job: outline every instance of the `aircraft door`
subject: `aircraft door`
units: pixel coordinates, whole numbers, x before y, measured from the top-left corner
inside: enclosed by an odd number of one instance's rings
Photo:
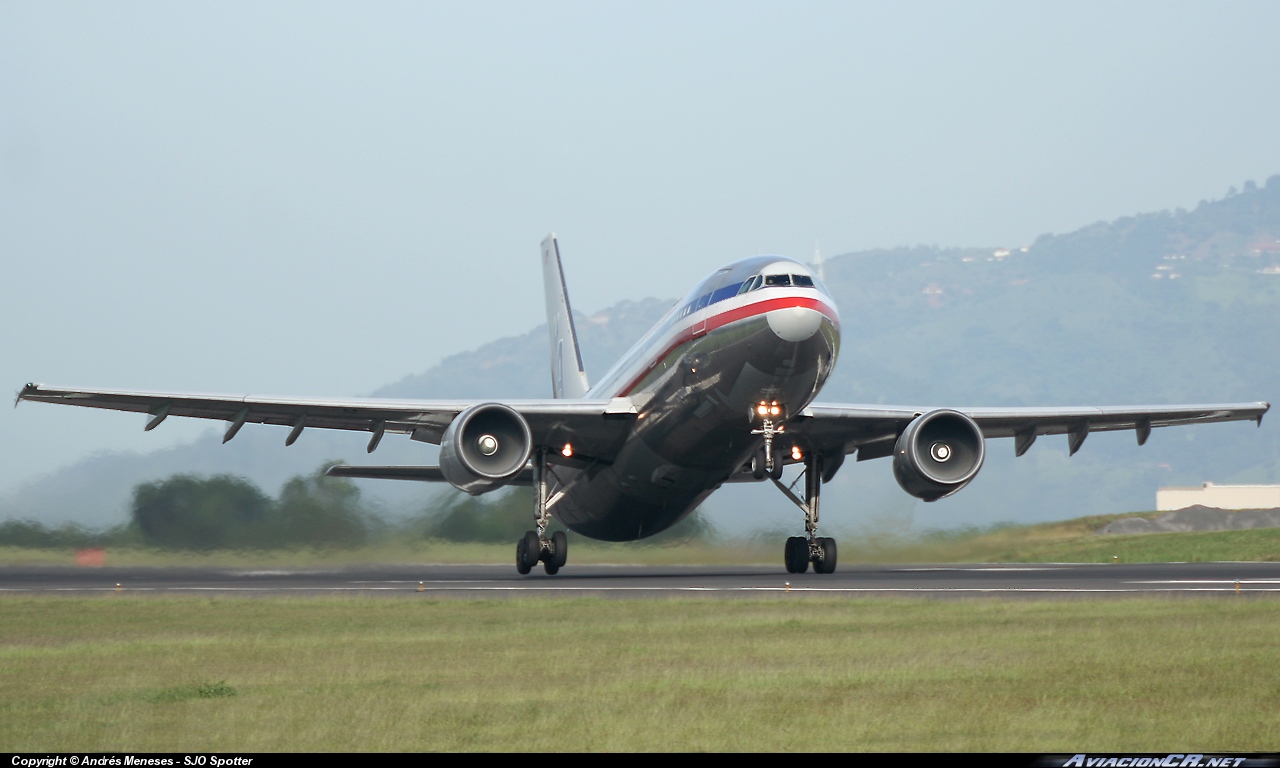
[[[710,279],[706,281],[706,291],[700,295],[694,308],[694,313],[702,312],[710,304],[715,293],[724,282],[730,270],[725,269],[719,271]],[[707,326],[707,316],[705,315],[696,320],[691,333],[695,338],[705,334]]]

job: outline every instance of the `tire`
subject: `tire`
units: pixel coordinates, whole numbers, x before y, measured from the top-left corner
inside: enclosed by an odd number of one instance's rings
[[[765,463],[765,458],[763,449],[759,449],[751,458],[750,467],[752,475],[755,480],[763,480],[766,474]]]
[[[543,565],[545,573],[548,575],[554,575],[559,571],[559,566],[552,560],[550,561],[544,561]]]
[[[836,541],[832,538],[821,538],[819,541],[823,552],[823,556],[820,562],[815,563],[815,571],[824,574],[830,574],[835,572],[837,564],[837,548]]]
[[[531,569],[536,566],[541,558],[541,545],[537,533],[533,531],[527,531],[523,538],[524,546],[524,561],[526,568]]]
[[[782,456],[775,452],[774,457],[774,464],[772,472],[769,473],[771,478],[775,480],[780,480],[782,476],[784,467],[784,462]]]
[[[516,564],[517,570],[520,575],[527,575],[532,570],[526,561],[526,540],[522,538],[517,542],[516,553]]]
[[[788,573],[803,573],[807,571],[809,562],[807,541],[802,537],[791,537],[787,539],[785,551],[785,560]]]
[[[552,536],[553,561],[557,569],[564,566],[567,561],[567,552],[568,546],[566,533],[562,531],[556,531]]]

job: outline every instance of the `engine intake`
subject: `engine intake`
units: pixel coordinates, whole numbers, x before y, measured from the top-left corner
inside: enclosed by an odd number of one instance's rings
[[[923,414],[912,421],[898,438],[894,450],[893,472],[898,482],[907,493],[926,501],[933,501],[959,491],[973,479],[981,467],[985,456],[984,437],[980,428],[970,417],[956,411],[943,409]]]
[[[510,407],[495,402],[471,406],[456,417],[443,434],[439,461],[442,474],[454,487],[471,495],[479,495],[499,488],[510,482],[525,466],[531,455],[533,444],[531,431],[525,418]]]

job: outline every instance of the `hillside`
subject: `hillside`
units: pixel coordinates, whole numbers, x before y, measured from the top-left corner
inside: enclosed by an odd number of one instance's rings
[[[1280,176],[1188,211],[1165,211],[1094,224],[1065,235],[1044,235],[1032,243],[960,249],[917,247],[845,254],[826,261],[824,272],[843,316],[843,345],[836,371],[820,398],[824,401],[963,405],[1108,404],[1280,399],[1280,182]],[[1280,432],[1273,415],[1260,431],[1237,423],[1158,432],[1139,450],[1130,434],[1093,435],[1077,456],[1067,459],[1064,439],[1045,438],[1016,463],[1008,441],[990,443],[987,464],[973,485],[954,497],[926,506],[899,491],[885,462],[846,465],[827,492],[824,523],[836,528],[889,531],[985,524],[1012,519],[1030,522],[1151,508],[1158,485],[1280,481]],[[213,432],[193,444],[147,455],[115,454],[92,457],[14,493],[0,507],[0,515],[96,523],[119,519],[134,483],[181,471],[242,473],[269,490],[330,458],[365,459],[361,436],[312,433],[286,451],[276,430],[260,428],[223,447]],[[547,395],[545,327],[499,340],[383,387],[373,395],[393,397],[530,397]],[[578,319],[588,373],[598,376],[671,304],[671,300],[630,301]],[[739,486],[719,492],[706,506],[714,523],[727,532],[794,525],[799,517],[769,488]],[[423,505],[435,490],[415,484],[364,483],[391,510]],[[375,456],[380,463],[432,461],[435,449],[389,438]]]

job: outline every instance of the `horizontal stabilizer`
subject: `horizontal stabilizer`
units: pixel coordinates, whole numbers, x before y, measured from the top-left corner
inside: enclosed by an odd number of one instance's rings
[[[364,466],[334,465],[326,471],[326,476],[371,479],[391,479],[433,482],[447,482],[439,466]],[[527,467],[518,473],[508,484],[518,486],[527,486],[532,484],[532,469]]]

